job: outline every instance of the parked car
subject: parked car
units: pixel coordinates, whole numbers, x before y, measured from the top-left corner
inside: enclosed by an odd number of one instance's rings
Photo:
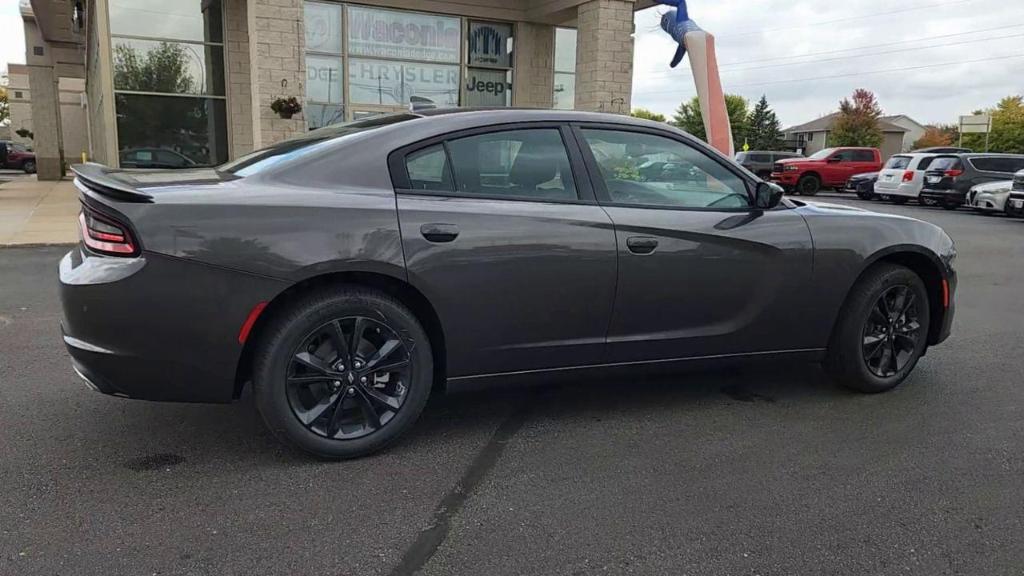
[[[896,204],[903,204],[909,199],[917,200],[924,183],[924,173],[937,155],[924,153],[897,154],[890,158],[880,172],[874,187],[875,194],[886,198]]]
[[[0,167],[8,169],[22,170],[26,173],[36,173],[36,161],[35,154],[28,147],[23,144],[10,141],[0,140]]]
[[[967,194],[966,205],[976,211],[988,214],[1001,213],[1005,212],[1006,205],[1013,183],[1010,179],[1005,181],[996,181],[983,184],[979,184],[972,187]]]
[[[1005,206],[1005,212],[1011,216],[1020,217],[1024,217],[1024,170],[1017,172],[1014,176],[1011,191],[1007,199]]]
[[[843,192],[854,193],[860,198],[864,200],[870,200],[874,198],[874,185],[878,178],[880,172],[866,172],[868,173],[855,174],[848,179],[842,191]]]
[[[784,159],[775,163],[770,180],[779,184],[789,191],[804,195],[812,196],[824,187],[841,189],[852,175],[880,170],[882,165],[880,151],[875,148],[844,148],[826,148],[806,158]]]
[[[178,169],[195,167],[197,163],[186,156],[170,148],[134,148],[121,151],[119,156],[121,168],[154,169]]]
[[[925,175],[925,183],[919,197],[923,199],[929,199],[946,209],[953,210],[965,204],[968,190],[975,185],[988,182],[1012,179],[1015,172],[1024,169],[1024,155],[984,153],[970,153],[972,154],[942,155],[934,158]]]
[[[761,178],[766,180],[770,177],[774,163],[780,160],[792,158],[802,158],[804,155],[793,152],[769,151],[742,151],[736,154],[736,161]]]
[[[875,393],[899,385],[928,347],[941,343],[950,333],[956,284],[954,242],[938,227],[912,218],[786,200],[778,187],[760,180],[698,139],[668,125],[615,115],[553,110],[438,110],[384,116],[314,131],[212,170],[123,171],[92,164],[74,166],[80,193],[82,242],[59,263],[63,337],[77,372],[99,392],[149,400],[228,402],[251,382],[255,404],[274,434],[316,455],[341,459],[378,450],[410,429],[433,391],[451,382],[521,379],[530,375],[616,373],[632,377],[647,369],[769,357],[822,361],[839,384]],[[680,171],[648,181],[634,170],[643,157],[664,153],[700,177],[679,179]]]

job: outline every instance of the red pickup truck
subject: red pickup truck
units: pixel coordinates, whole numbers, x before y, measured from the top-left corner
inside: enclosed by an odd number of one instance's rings
[[[880,151],[876,148],[839,147],[824,149],[806,158],[785,159],[774,163],[770,180],[780,185],[788,191],[806,195],[814,195],[824,187],[841,188],[852,175],[881,170],[882,164]]]

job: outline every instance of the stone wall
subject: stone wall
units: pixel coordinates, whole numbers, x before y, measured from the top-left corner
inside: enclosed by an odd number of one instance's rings
[[[516,26],[515,51],[516,67],[513,79],[514,105],[520,107],[528,107],[549,108],[553,106],[553,84],[554,28],[548,25],[520,22]]]
[[[633,53],[633,0],[592,0],[578,7],[578,30],[575,108],[582,110],[628,114],[631,108],[632,67]]]
[[[270,109],[271,102],[279,97],[295,97],[301,102],[305,101],[305,78],[303,4],[302,0],[248,0],[247,20],[250,46],[249,51],[252,68],[251,90],[254,113],[254,147],[259,148],[291,137],[306,131],[306,123],[301,113],[290,119],[282,119]]]
[[[226,73],[228,126],[230,134],[230,144],[229,155],[233,159],[252,151],[254,147],[253,130],[254,126],[252,109],[252,78],[250,66],[250,44],[249,39],[246,0],[226,0],[224,5],[226,34],[225,41],[225,51],[227,63]]]

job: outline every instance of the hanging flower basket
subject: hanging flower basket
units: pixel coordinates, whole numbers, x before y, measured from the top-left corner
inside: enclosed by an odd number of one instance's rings
[[[271,104],[271,109],[283,119],[290,119],[293,115],[302,111],[302,106],[298,100],[294,97],[290,97],[288,98],[276,98]]]

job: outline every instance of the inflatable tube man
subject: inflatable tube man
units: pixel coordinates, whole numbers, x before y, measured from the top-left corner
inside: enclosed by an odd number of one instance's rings
[[[678,46],[670,64],[673,68],[677,66],[684,56],[688,54],[700,104],[701,111],[708,142],[722,153],[731,157],[734,153],[734,144],[716,57],[714,36],[702,30],[694,21],[689,19],[686,0],[655,0],[657,3],[675,7],[662,15],[661,28],[677,42]]]

